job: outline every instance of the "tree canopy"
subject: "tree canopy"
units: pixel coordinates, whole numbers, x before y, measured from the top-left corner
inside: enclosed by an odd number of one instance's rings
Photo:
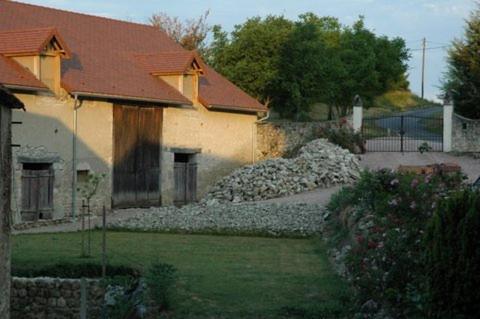
[[[212,28],[207,22],[207,19],[209,15],[209,11],[206,11],[204,14],[195,19],[191,19],[184,21],[181,20],[177,17],[172,17],[163,12],[153,14],[149,19],[149,23],[154,26],[159,28],[168,34],[167,35],[188,50],[199,50],[202,54],[206,46],[206,39]]]
[[[466,23],[464,39],[457,39],[453,41],[452,47],[449,51],[448,62],[448,70],[444,82],[443,88],[445,92],[450,91],[457,112],[462,115],[474,119],[480,119],[480,24],[480,6],[471,15],[469,19]]]
[[[208,60],[212,66],[243,89],[263,102],[269,104],[283,116],[299,118],[308,111],[312,104],[320,102],[329,106],[331,116],[333,107],[341,117],[350,111],[353,98],[356,94],[361,95],[367,107],[374,97],[392,89],[409,87],[406,79],[407,63],[409,56],[404,40],[397,38],[392,39],[382,36],[378,36],[366,28],[362,17],[351,26],[344,26],[334,17],[320,17],[312,13],[307,13],[300,16],[296,23],[281,16],[269,16],[263,19],[258,17],[247,20],[244,24],[236,26],[231,34],[225,33],[219,26],[214,27],[213,42],[209,50]]]

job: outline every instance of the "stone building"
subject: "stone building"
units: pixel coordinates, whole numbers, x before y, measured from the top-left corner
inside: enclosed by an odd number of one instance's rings
[[[0,85],[0,318],[9,318],[10,290],[10,243],[9,239],[10,233],[10,199],[11,177],[11,109],[16,108],[23,108],[23,104],[8,91]]]
[[[93,202],[95,207],[106,204],[108,208],[136,207],[188,203],[200,197],[209,185],[238,166],[253,162],[255,154],[255,121],[268,109],[205,64],[196,52],[186,51],[163,32],[151,26],[86,15],[4,0],[0,0],[0,79],[25,105],[26,111],[14,112],[13,119],[24,123],[13,128],[13,142],[21,146],[15,149],[13,158],[14,174],[12,207],[17,221],[64,218],[78,213],[81,196],[77,191],[92,173],[103,173],[105,177]]]

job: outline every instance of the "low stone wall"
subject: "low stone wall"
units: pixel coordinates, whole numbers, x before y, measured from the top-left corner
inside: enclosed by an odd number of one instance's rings
[[[260,161],[265,159],[281,157],[287,155],[301,146],[312,140],[321,136],[321,131],[331,126],[335,123],[333,122],[266,122],[257,124],[256,160]]]
[[[64,224],[71,223],[73,219],[69,218],[63,218],[61,219],[41,220],[29,222],[24,222],[12,225],[12,229],[18,231],[26,230],[34,228],[50,226],[54,226]]]
[[[470,152],[475,153],[480,152],[480,120],[473,120],[465,118],[456,114],[453,115],[452,136],[452,150],[459,152]]]
[[[12,279],[11,302],[11,318],[34,319],[48,319],[52,318],[59,319],[76,319],[80,317],[81,289],[81,279],[39,278],[21,278],[15,277]],[[102,305],[104,300],[105,291],[98,280],[87,280],[87,308],[88,318],[100,318]]]

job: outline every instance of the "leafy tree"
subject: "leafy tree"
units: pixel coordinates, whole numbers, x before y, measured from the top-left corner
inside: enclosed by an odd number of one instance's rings
[[[182,22],[178,17],[172,17],[163,12],[152,15],[149,19],[150,24],[161,29],[170,37],[176,41],[188,50],[197,50],[202,54],[206,48],[206,44],[205,41],[212,28],[207,22],[207,19],[209,15],[209,11],[207,11],[196,19],[190,19]]]
[[[332,108],[336,108],[336,113],[340,116],[345,116],[350,112],[354,96],[359,93],[367,106],[372,104],[374,98],[393,88],[408,87],[405,77],[409,55],[403,40],[399,39],[390,40],[385,37],[378,37],[372,32],[365,28],[363,18],[359,19],[352,27],[345,27],[340,24],[337,19],[330,17],[319,17],[311,13],[300,15],[300,21],[296,23],[295,28],[281,52],[278,79],[275,83],[276,89],[273,101],[274,107],[284,116],[291,116],[295,113],[297,119],[307,112],[313,103],[322,102],[329,106],[329,118],[332,119]]]
[[[283,117],[293,117],[298,120],[304,118],[309,110],[312,104],[322,99],[322,97],[328,94],[329,88],[329,83],[325,80],[330,77],[331,65],[323,62],[333,57],[331,47],[329,48],[327,44],[330,40],[332,47],[335,41],[333,35],[324,31],[329,28],[327,21],[323,21],[312,14],[308,14],[303,16],[301,21],[297,22],[294,29],[290,34],[287,40],[280,49],[280,56],[278,62],[278,74],[267,90],[272,93],[273,99],[272,101],[275,108]]]
[[[448,70],[445,77],[443,87],[444,91],[451,91],[454,104],[455,102],[456,111],[464,116],[476,119],[480,118],[480,18],[480,7],[472,13],[469,19],[466,23],[464,39],[457,39],[453,41],[448,58]]]
[[[269,16],[265,18],[255,17],[247,20],[244,24],[235,26],[234,31],[229,34],[225,32],[218,26],[214,27],[213,32],[213,41],[209,49],[207,60],[214,68],[244,90],[264,103],[268,104],[271,98],[271,93],[268,89],[272,87],[272,83],[277,77],[279,72],[278,68],[279,52],[288,38],[294,27],[294,23],[281,16]]]

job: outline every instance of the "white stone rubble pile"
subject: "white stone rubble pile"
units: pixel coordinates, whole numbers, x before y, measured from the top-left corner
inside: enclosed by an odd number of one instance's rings
[[[306,204],[248,203],[235,204],[229,203],[228,204],[202,205],[189,205],[179,208],[173,206],[144,209],[131,209],[130,218],[110,222],[108,226],[112,229],[126,229],[140,231],[154,231],[200,233],[258,234],[277,236],[289,235],[298,236],[308,236],[318,233],[323,225],[323,206],[319,204]]]
[[[213,186],[201,202],[212,205],[216,203],[254,201],[281,197],[303,192],[318,188],[325,188],[333,186],[352,183],[359,176],[360,166],[357,157],[348,151],[329,142],[325,139],[318,139],[310,142],[301,148],[297,157],[290,159],[281,158],[268,160],[252,165],[246,166],[236,170],[231,174],[223,178]]]

